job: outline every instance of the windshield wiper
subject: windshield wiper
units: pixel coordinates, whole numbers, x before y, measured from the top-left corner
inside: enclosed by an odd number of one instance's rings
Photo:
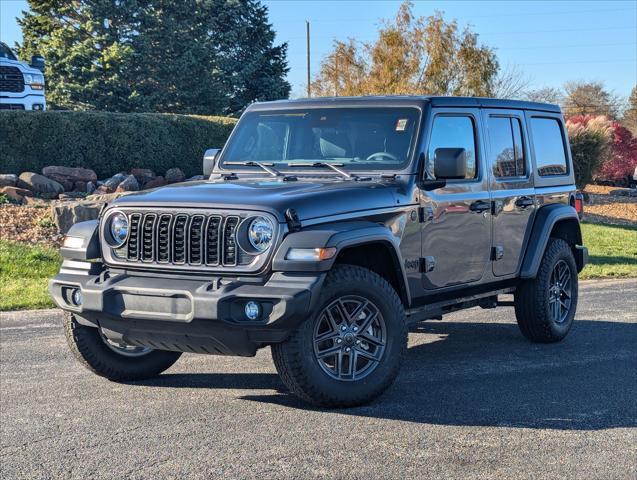
[[[341,167],[344,165],[341,163],[336,163],[317,161],[319,162],[293,162],[287,163],[287,167],[311,167],[315,168],[326,167],[331,169],[338,173],[346,179],[352,179],[356,177],[342,169],[337,167]]]
[[[223,163],[223,166],[255,166],[259,167],[265,171],[272,176],[277,177],[282,175],[282,173],[273,168],[273,163],[265,163],[254,161],[227,161]]]

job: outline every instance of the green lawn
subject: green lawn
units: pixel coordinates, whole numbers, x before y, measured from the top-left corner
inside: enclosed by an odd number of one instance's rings
[[[57,273],[61,260],[59,253],[53,249],[16,243],[0,240],[0,311],[24,309],[46,308],[54,306],[47,292],[47,280]]]
[[[61,260],[59,254],[53,249],[14,243],[0,240],[0,311],[53,307],[47,291],[47,280],[57,273]],[[637,227],[615,226],[583,223],[582,226],[584,242],[589,248],[589,264],[580,275],[581,279],[604,278],[637,277]]]
[[[598,278],[637,277],[637,226],[620,226],[582,223],[583,240],[589,251],[589,263],[581,273],[579,277],[583,279]]]

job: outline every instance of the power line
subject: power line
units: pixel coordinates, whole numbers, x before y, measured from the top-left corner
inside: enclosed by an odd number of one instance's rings
[[[527,12],[505,13],[489,15],[482,15],[460,16],[452,18],[454,19],[464,19],[469,20],[477,18],[489,18],[512,17],[542,16],[565,15],[573,15],[587,13],[605,13],[625,11],[637,11],[633,8],[617,8],[613,9],[578,10],[565,11],[547,12]],[[364,18],[359,17],[355,18],[313,18],[312,22],[324,22],[328,23],[345,22],[349,23],[354,22],[375,22],[385,20],[384,18]]]
[[[597,31],[620,30],[637,30],[637,25],[635,26],[622,26],[602,27],[582,28],[566,29],[544,30],[508,31],[502,32],[503,31],[493,32],[476,32],[479,36],[496,35],[521,35],[526,34],[549,33],[580,32],[578,31]],[[336,39],[338,35],[334,34],[328,35],[315,35],[314,38],[327,38]],[[355,39],[365,41],[374,40],[378,37],[365,37]],[[304,39],[304,37],[299,37],[295,36],[293,37],[288,37],[287,40],[300,39]],[[285,41],[286,39],[281,39]]]

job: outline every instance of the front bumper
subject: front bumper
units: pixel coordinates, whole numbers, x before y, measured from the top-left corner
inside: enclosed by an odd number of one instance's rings
[[[145,346],[157,349],[226,355],[253,356],[259,347],[283,341],[311,312],[325,274],[301,274],[275,273],[266,279],[184,277],[132,274],[125,271],[105,270],[101,264],[65,260],[59,274],[49,282],[49,291],[58,307],[74,314],[80,323],[101,328],[108,338],[134,345]],[[249,321],[244,314],[245,303],[250,300],[257,301],[261,306],[261,315],[256,321]],[[72,293],[77,288],[83,293],[81,305],[74,305]]]
[[[25,92],[19,93],[5,93],[4,91],[0,99],[0,104],[5,106],[8,110],[10,106],[14,109],[18,106],[27,111],[38,110],[46,110],[46,101],[43,92],[30,89],[30,87],[25,87],[25,91]],[[29,90],[36,93],[28,93],[26,90]]]

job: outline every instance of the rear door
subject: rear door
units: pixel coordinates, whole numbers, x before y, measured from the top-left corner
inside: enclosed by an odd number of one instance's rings
[[[482,139],[480,135],[480,114],[479,109],[435,108],[426,127],[429,141],[425,151],[426,170],[432,179],[435,175],[433,167],[434,152],[438,148],[464,148],[466,152],[467,170],[465,179],[449,180],[443,188],[421,192],[421,205],[425,213],[422,231],[422,254],[425,264],[423,270],[423,285],[425,289],[432,290],[480,281],[489,265],[491,242],[490,202],[487,176],[483,160]]]
[[[492,210],[493,246],[491,256],[494,276],[503,276],[515,274],[520,266],[523,250],[536,206],[534,187],[529,165],[529,147],[526,134],[525,119],[523,111],[494,109],[482,111],[487,133],[487,163],[492,201]]]

